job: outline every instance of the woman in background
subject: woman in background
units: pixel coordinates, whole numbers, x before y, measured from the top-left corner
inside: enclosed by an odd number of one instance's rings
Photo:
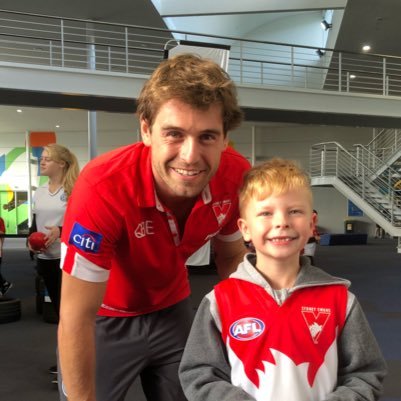
[[[50,298],[54,307],[57,317],[59,316],[62,273],[60,267],[60,239],[67,202],[79,173],[79,165],[76,157],[70,150],[63,146],[58,144],[50,144],[45,146],[40,159],[40,176],[48,176],[48,182],[38,187],[33,198],[33,222],[30,228],[29,233],[38,231],[46,234],[46,241],[45,248],[37,252],[28,246],[31,251],[36,253],[37,267],[38,274],[43,277],[44,282]],[[50,367],[50,373],[57,373],[56,367]]]

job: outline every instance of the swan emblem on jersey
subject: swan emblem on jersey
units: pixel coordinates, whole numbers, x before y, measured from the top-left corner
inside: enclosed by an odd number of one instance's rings
[[[310,333],[314,343],[317,344],[320,336],[323,330],[325,325],[329,318],[331,314],[331,310],[326,308],[302,307],[301,311],[306,324],[307,324]]]
[[[222,223],[226,218],[231,207],[231,201],[229,200],[226,200],[222,201],[216,202],[212,204],[213,211],[220,226]]]

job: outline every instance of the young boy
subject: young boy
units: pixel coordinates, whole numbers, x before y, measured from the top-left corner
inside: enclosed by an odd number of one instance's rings
[[[188,401],[260,401],[377,400],[381,392],[386,366],[378,346],[359,304],[354,295],[347,290],[350,284],[347,280],[334,277],[311,265],[308,258],[299,255],[313,230],[312,195],[307,175],[290,161],[274,159],[250,170],[245,176],[239,197],[241,217],[238,224],[245,241],[251,241],[256,253],[247,254],[235,273],[217,285],[203,300],[196,315],[180,367],[180,378]]]

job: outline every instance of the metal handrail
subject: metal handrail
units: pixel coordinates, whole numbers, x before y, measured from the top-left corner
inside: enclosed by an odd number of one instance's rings
[[[325,55],[321,57],[316,54],[316,48],[311,46],[296,46],[292,44],[257,40],[246,40],[242,38],[169,30],[161,28],[68,18],[4,10],[0,10],[0,62],[24,63],[50,66],[54,68],[70,68],[91,69],[95,71],[116,72],[130,74],[150,74],[163,58],[166,43],[182,40],[192,40],[214,44],[218,43],[231,46],[229,72],[233,80],[238,84],[247,85],[280,86],[328,91],[368,93],[384,96],[390,95],[401,96],[401,59],[397,57],[355,53],[324,48]],[[92,46],[92,51],[96,61],[88,68],[88,46]],[[351,79],[351,74],[357,74],[357,79]]]
[[[371,152],[377,155],[382,161],[382,163],[387,165],[391,164],[398,159],[401,153],[401,131],[397,129],[382,129],[366,146],[369,150]]]
[[[391,167],[393,166],[387,164],[383,157],[378,157],[377,152],[372,152],[370,148],[366,145],[358,144],[353,145],[356,149],[357,158],[365,165],[375,172],[372,178],[385,174],[390,180],[392,182],[401,178],[401,176],[398,171]],[[381,154],[387,149],[381,147],[379,150]]]
[[[356,150],[352,152],[346,149],[337,142],[326,142],[312,145],[310,155],[310,174],[311,178],[335,178],[339,180],[358,196],[366,202],[384,218],[394,226],[399,226],[401,215],[401,211],[397,201],[398,192],[393,187],[393,181],[384,179],[382,176],[377,176],[376,171],[364,163],[358,156]]]

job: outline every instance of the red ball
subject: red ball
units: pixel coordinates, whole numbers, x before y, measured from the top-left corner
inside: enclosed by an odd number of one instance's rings
[[[42,232],[33,232],[28,238],[29,244],[32,249],[36,251],[39,251],[45,248],[46,239],[46,235]]]

